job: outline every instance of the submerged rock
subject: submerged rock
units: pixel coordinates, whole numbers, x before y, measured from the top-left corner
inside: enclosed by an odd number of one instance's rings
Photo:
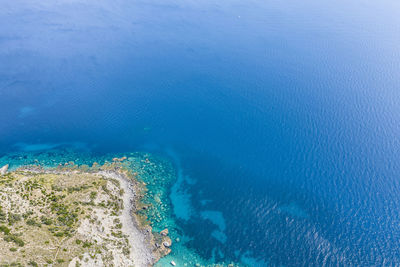
[[[112,161],[117,162],[121,162],[127,159],[127,157],[123,156],[125,157],[118,158],[116,157],[112,159]]]

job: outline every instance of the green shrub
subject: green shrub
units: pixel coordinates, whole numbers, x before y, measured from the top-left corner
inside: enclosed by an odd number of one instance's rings
[[[3,239],[7,242],[13,242],[19,246],[21,247],[25,245],[24,241],[20,238],[17,236],[13,234],[8,234],[10,235],[6,235]]]
[[[56,232],[54,235],[54,236],[59,237],[63,237],[64,236],[64,232]]]
[[[60,192],[63,190],[62,188],[56,185],[53,185],[51,186],[52,190]]]
[[[27,225],[41,227],[41,224],[35,220],[33,219],[28,219],[26,222]]]
[[[51,219],[44,216],[40,216],[42,217],[40,218],[42,223],[46,225],[51,225],[53,222]]]
[[[1,225],[0,228],[0,232],[2,232],[6,235],[8,235],[10,233],[10,229],[3,225]]]
[[[26,219],[31,215],[34,213],[31,211],[29,211],[25,213],[21,216],[25,219]]]
[[[92,243],[88,241],[84,241],[82,247],[83,245],[83,248],[91,247],[93,244]]]
[[[96,198],[97,194],[97,192],[93,191],[90,193],[90,199],[94,200]]]
[[[19,214],[17,214],[9,212],[8,215],[8,221],[9,225],[12,225],[17,222],[21,220],[22,218],[23,217]]]
[[[6,220],[6,213],[4,213],[1,206],[0,207],[0,222],[5,222]]]

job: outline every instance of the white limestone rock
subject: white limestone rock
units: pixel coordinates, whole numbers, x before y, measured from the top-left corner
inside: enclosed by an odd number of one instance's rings
[[[0,175],[5,175],[7,173],[9,165],[8,164],[0,168]]]

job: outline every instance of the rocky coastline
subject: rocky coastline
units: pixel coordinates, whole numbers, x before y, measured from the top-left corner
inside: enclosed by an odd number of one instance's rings
[[[71,225],[69,233],[61,239],[65,243],[72,241],[62,250],[68,250],[73,257],[66,259],[58,259],[56,255],[52,260],[50,256],[43,256],[28,253],[37,250],[35,241],[30,244],[29,233],[42,232],[47,229],[53,229],[44,225],[36,228],[24,223],[36,220],[46,212],[47,202],[34,211],[32,216],[17,221],[10,231],[20,235],[28,245],[10,254],[10,250],[15,250],[14,244],[5,242],[6,247],[0,251],[0,259],[6,259],[8,254],[10,259],[21,253],[21,265],[30,264],[23,258],[35,258],[30,261],[40,265],[57,266],[103,266],[109,264],[116,266],[152,266],[162,257],[170,253],[171,240],[168,236],[168,228],[159,233],[153,232],[149,222],[142,212],[147,206],[140,201],[146,193],[146,185],[138,180],[136,174],[123,167],[123,163],[127,158],[114,158],[113,160],[102,165],[95,163],[91,166],[84,165],[78,166],[72,162],[61,164],[55,168],[48,168],[38,165],[23,166],[13,171],[7,171],[8,166],[1,167],[0,184],[0,194],[2,198],[9,200],[10,204],[2,208],[4,214],[29,214],[30,205],[35,201],[24,197],[27,193],[23,191],[25,183],[36,184],[38,188],[28,193],[36,197],[40,196],[39,189],[44,194],[43,199],[47,196],[60,197],[60,203],[63,195],[66,203],[76,210],[82,211],[85,216],[79,214]],[[107,205],[113,201],[120,204],[117,212],[107,210]],[[84,248],[77,243],[82,239],[95,245]],[[75,193],[74,188],[85,188],[89,188]],[[57,237],[50,236],[48,243],[53,242]],[[4,228],[10,215],[4,217]],[[13,210],[15,205],[26,208]],[[4,262],[0,260],[0,264],[10,264],[15,262]],[[3,233],[3,241],[8,237]],[[49,193],[51,187],[56,191]],[[62,224],[57,222],[55,228]],[[23,229],[25,233],[17,232]],[[33,236],[31,240],[37,240]],[[50,201],[51,206],[55,204]]]

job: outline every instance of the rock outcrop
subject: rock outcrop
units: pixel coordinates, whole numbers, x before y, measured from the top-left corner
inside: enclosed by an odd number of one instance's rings
[[[5,175],[7,173],[9,165],[7,165],[9,164],[5,165],[1,168],[0,169],[0,175]]]

